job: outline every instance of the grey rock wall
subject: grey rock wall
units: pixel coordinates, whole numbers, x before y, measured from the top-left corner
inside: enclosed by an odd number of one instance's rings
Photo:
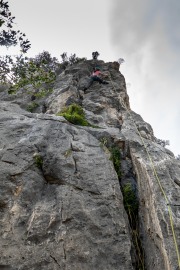
[[[57,76],[52,93],[37,101],[39,105],[32,114],[24,110],[31,101],[22,88],[15,96],[9,96],[4,90],[0,94],[0,164],[1,184],[0,211],[1,221],[0,264],[13,269],[77,269],[90,270],[99,269],[112,270],[119,269],[124,270],[137,269],[136,262],[135,247],[132,242],[131,231],[123,204],[123,199],[120,186],[130,182],[135,186],[139,201],[139,234],[144,252],[145,270],[175,270],[178,266],[178,262],[168,210],[171,209],[175,235],[178,247],[180,242],[180,216],[179,212],[180,202],[180,161],[176,160],[172,152],[158,144],[152,128],[142,117],[131,110],[124,77],[119,71],[118,63],[105,63],[101,61],[89,60],[69,67]],[[63,107],[73,103],[80,104],[84,110],[88,121],[97,128],[76,126],[69,123],[62,117],[55,116]],[[102,86],[95,81],[84,95],[83,88],[87,85],[92,69],[96,64],[111,75],[105,79],[110,83]],[[108,147],[113,145],[119,148],[122,159],[121,164],[123,173],[119,182],[110,157]],[[166,200],[156,178],[149,156],[152,158],[154,167],[167,198]],[[37,158],[41,161],[38,165]]]
[[[117,176],[108,155],[101,146],[99,141],[92,135],[81,128],[68,124],[60,117],[49,116],[49,119],[40,115],[28,113],[20,109],[18,105],[14,105],[3,101],[0,105],[0,133],[1,143],[0,156],[1,190],[0,209],[1,223],[0,264],[13,269],[97,269],[132,269],[130,253],[131,245],[122,198]],[[37,166],[35,157],[40,156],[43,162],[41,166]]]

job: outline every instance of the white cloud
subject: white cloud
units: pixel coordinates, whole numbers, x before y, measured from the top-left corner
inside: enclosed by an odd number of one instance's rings
[[[180,22],[179,12],[176,11],[180,9],[180,3],[177,1],[161,3],[153,0],[139,0],[134,2],[128,1],[114,0],[112,6],[111,22],[112,42],[112,46],[114,46],[117,56],[121,51],[121,56],[125,58],[126,62],[122,69],[127,81],[132,84],[128,91],[132,109],[141,114],[145,121],[149,122],[152,126],[156,136],[162,139],[170,139],[170,147],[176,155],[180,152],[180,146],[179,142],[180,132],[180,128],[177,117],[180,97],[179,84],[180,56],[180,51],[176,49],[180,44],[179,34]]]

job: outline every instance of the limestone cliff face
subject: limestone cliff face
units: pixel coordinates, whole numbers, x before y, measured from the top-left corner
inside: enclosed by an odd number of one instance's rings
[[[176,160],[171,152],[158,144],[151,127],[148,123],[144,122],[141,116],[130,110],[129,100],[126,90],[125,79],[119,71],[118,63],[105,63],[101,61],[88,60],[68,67],[58,75],[51,94],[36,101],[39,105],[33,114],[25,110],[31,102],[30,96],[21,90],[14,96],[8,96],[5,90],[0,93],[0,213],[1,220],[0,265],[5,265],[5,269],[42,270],[64,269],[69,270],[123,270],[140,269],[173,270],[178,269],[178,260],[169,216],[168,207],[171,207],[175,235],[178,246],[180,239],[180,161]],[[133,228],[133,222],[129,219],[124,207],[123,197],[121,190],[129,183],[133,186],[138,200],[137,229],[139,243],[137,247],[132,234]],[[55,115],[64,107],[73,103],[81,105],[85,111],[86,119],[92,126],[80,126],[69,123],[64,117]],[[108,71],[110,75],[107,80],[110,84],[102,85],[95,82],[84,95],[83,89],[86,85],[93,67],[98,64],[104,72]],[[121,155],[121,176],[118,177],[110,156],[110,150],[113,146],[118,148]],[[147,150],[153,161],[154,167],[168,200],[165,199],[148,156]],[[143,266],[138,269],[141,259]]]

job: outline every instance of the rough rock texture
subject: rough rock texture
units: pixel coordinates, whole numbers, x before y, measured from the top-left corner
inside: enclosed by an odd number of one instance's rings
[[[123,135],[128,139],[130,155],[133,165],[137,181],[137,185],[139,196],[139,219],[141,228],[140,232],[145,253],[146,265],[147,269],[178,269],[178,257],[175,246],[175,241],[177,242],[179,249],[180,241],[180,214],[179,210],[180,204],[180,190],[179,186],[180,174],[180,162],[174,158],[173,153],[160,145],[152,141],[153,137],[152,130],[146,130],[146,136],[140,137],[137,130],[133,131],[134,128],[128,119],[122,130]],[[175,233],[175,240],[173,236],[173,231],[170,220],[170,215],[169,210],[172,214],[172,221]],[[138,127],[138,119],[136,119],[137,115],[133,115],[137,125]],[[125,112],[124,119],[130,118]]]
[[[124,269],[132,269],[130,254],[131,246],[125,220],[126,216],[123,206],[122,197],[119,186],[118,179],[108,155],[104,151],[97,139],[86,131],[68,124],[60,117],[46,117],[21,111],[18,106],[3,101],[0,106],[1,161],[0,165],[1,177],[1,198],[0,202],[1,212],[1,265],[10,265],[12,269],[119,269],[119,265]],[[35,160],[36,156],[42,157],[43,162],[42,166],[38,167]]]
[[[138,269],[136,263],[135,247],[133,243],[127,216],[123,204],[123,199],[120,187],[127,183],[133,183],[137,192],[139,201],[139,233],[142,247],[144,251],[145,269],[150,270],[175,270],[179,266],[169,218],[168,207],[171,207],[175,234],[179,246],[180,240],[180,163],[170,151],[159,145],[150,125],[143,121],[142,117],[131,111],[124,78],[120,72],[118,63],[105,63],[101,61],[88,60],[68,67],[58,75],[53,87],[53,92],[36,101],[39,105],[32,113],[25,111],[31,102],[31,98],[22,89],[15,95],[9,96],[5,90],[0,91],[0,199],[1,233],[0,250],[0,266],[5,265],[7,269],[34,269],[99,270],[123,270]],[[81,104],[84,109],[88,122],[97,128],[76,126],[67,122],[63,117],[54,116],[64,107],[73,103]],[[106,78],[108,85],[101,85],[95,82],[84,95],[83,88],[87,85],[91,71],[96,64],[100,65],[105,72],[109,72],[110,76]],[[118,179],[107,147],[114,145],[119,148],[122,158],[121,164],[122,176]],[[151,157],[159,179],[156,178],[146,149]],[[158,182],[159,180],[167,197],[166,201]]]

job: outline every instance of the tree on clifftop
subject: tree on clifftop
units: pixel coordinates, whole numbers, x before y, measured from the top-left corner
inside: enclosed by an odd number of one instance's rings
[[[9,9],[9,7],[8,2],[3,1],[5,0],[0,0],[0,46],[4,46],[8,47],[13,45],[14,46],[18,45],[19,43],[22,52],[24,53],[28,52],[27,51],[31,46],[31,45],[28,39],[26,39],[26,35],[19,30],[15,30],[14,25],[14,21],[15,17],[13,16],[12,15]]]
[[[99,52],[95,51],[96,52],[92,52],[92,59],[97,60],[99,55],[100,55]]]

